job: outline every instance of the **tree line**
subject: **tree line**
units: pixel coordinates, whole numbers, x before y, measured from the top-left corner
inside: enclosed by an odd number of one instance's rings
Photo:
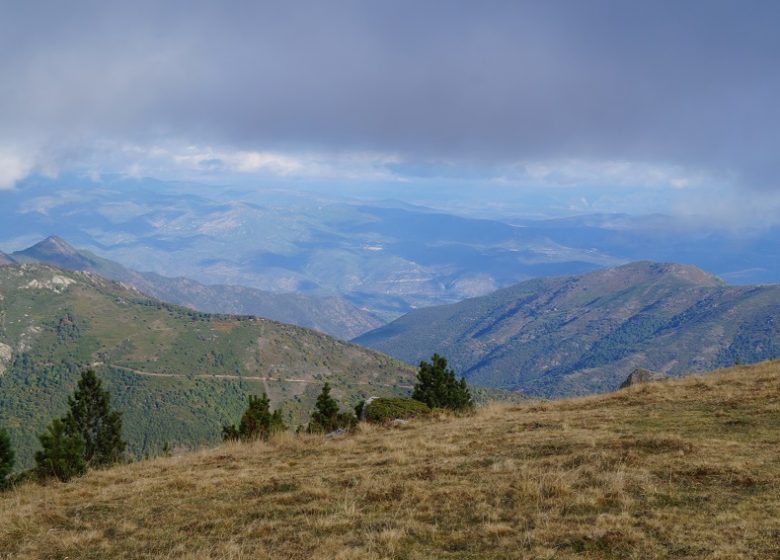
[[[13,482],[34,478],[39,480],[56,479],[64,482],[86,473],[88,469],[108,467],[125,459],[126,442],[122,438],[122,413],[111,408],[110,392],[104,390],[94,370],[83,370],[74,394],[68,400],[69,409],[64,417],[54,419],[39,437],[41,448],[35,455],[36,468],[15,477],[12,474],[15,458],[8,433],[0,426],[0,489],[9,487]],[[424,407],[462,411],[472,409],[474,405],[468,386],[463,378],[458,380],[444,357],[434,354],[430,363],[421,361],[410,401]],[[236,424],[223,426],[222,435],[224,441],[267,439],[274,434],[288,430],[282,418],[280,410],[271,411],[270,400],[265,393],[261,396],[250,395],[247,409]],[[313,433],[349,432],[357,425],[363,404],[359,404],[354,412],[344,412],[331,394],[331,385],[326,382],[316,401],[314,410],[307,425],[299,427],[298,432]]]

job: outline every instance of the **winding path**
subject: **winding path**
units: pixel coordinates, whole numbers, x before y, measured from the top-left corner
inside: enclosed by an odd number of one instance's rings
[[[325,381],[309,379],[293,378],[283,378],[264,376],[247,376],[224,374],[196,374],[189,376],[184,374],[153,372],[145,371],[123,366],[112,364],[105,364],[102,362],[94,362],[91,367],[103,366],[110,367],[119,370],[130,372],[139,375],[151,377],[173,377],[182,378],[191,377],[205,379],[229,379],[238,380],[283,382],[309,384],[323,384]],[[395,385],[379,383],[372,384],[387,387],[413,388],[413,385]],[[355,383],[359,385],[373,385],[369,383]]]

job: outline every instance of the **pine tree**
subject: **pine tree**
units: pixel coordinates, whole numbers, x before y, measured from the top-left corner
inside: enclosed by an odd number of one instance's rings
[[[467,385],[464,378],[457,380],[454,371],[447,368],[447,359],[434,353],[430,363],[423,360],[420,364],[416,384],[413,391],[412,398],[422,402],[433,408],[447,408],[455,410],[466,410],[473,407],[473,402]]]
[[[330,393],[331,389],[330,384],[326,382],[323,387],[322,391],[316,400],[315,410],[312,414],[307,431],[314,433],[327,433],[339,429],[352,429],[358,421],[352,413],[340,413],[338,403],[331,397]]]
[[[0,428],[0,489],[6,488],[8,485],[8,477],[11,473],[13,469],[15,461],[15,456],[8,433],[2,428]]]
[[[68,433],[64,422],[60,419],[54,419],[45,433],[40,435],[39,439],[43,449],[35,453],[35,459],[37,466],[37,473],[41,479],[55,477],[64,482],[76,476],[83,475],[88,468],[84,458],[85,446],[84,441],[78,433]]]
[[[254,395],[249,395],[249,406],[239,422],[239,426],[223,426],[223,440],[233,440],[267,439],[273,434],[287,429],[283,421],[280,410],[270,411],[270,400],[264,392],[261,398]]]
[[[121,458],[127,445],[122,439],[122,426],[121,413],[111,410],[110,401],[110,394],[102,389],[102,384],[93,370],[85,370],[82,374],[75,392],[69,399],[70,410],[63,419],[68,435],[80,435],[84,443],[84,460],[89,467],[102,467],[118,462]]]

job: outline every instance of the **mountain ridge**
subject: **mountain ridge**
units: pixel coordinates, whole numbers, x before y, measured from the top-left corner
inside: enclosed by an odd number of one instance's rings
[[[529,280],[487,295],[448,305],[415,310],[389,324],[356,338],[355,342],[380,350],[412,364],[432,350],[448,356],[453,366],[475,384],[520,390],[529,394],[552,397],[615,389],[635,367],[645,367],[673,375],[728,365],[738,360],[749,362],[780,356],[780,328],[774,319],[780,314],[780,286],[730,286],[715,276],[690,265],[643,261],[580,275]]]
[[[59,236],[50,236],[30,247],[13,253],[11,262],[42,262],[69,269],[94,272],[104,277],[130,285],[157,299],[211,313],[250,314],[317,330],[347,340],[385,323],[370,312],[358,308],[344,299],[336,296],[320,296],[291,293],[275,293],[248,287],[231,285],[206,285],[188,278],[163,276],[153,272],[138,272],[111,260],[100,257],[88,251],[77,249]]]

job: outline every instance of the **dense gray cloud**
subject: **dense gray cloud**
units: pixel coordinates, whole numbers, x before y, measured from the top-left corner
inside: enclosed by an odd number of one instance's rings
[[[0,149],[34,149],[66,159],[101,142],[152,143],[168,137],[191,143],[219,144],[243,150],[371,150],[412,158],[495,163],[562,158],[642,161],[685,166],[716,174],[731,174],[739,183],[759,189],[776,186],[780,140],[779,4],[775,2],[499,2],[414,1],[210,2],[0,2]],[[22,174],[26,164],[15,160],[5,166]]]

